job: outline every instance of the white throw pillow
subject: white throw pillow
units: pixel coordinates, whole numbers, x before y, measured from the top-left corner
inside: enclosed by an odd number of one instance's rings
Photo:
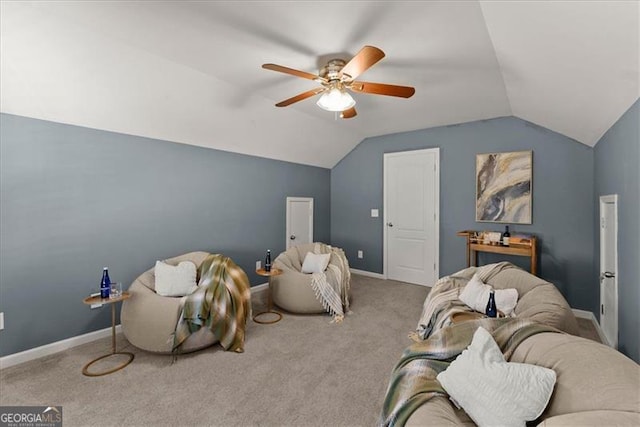
[[[196,278],[197,276],[196,267],[193,262],[185,261],[181,262],[176,266],[169,265],[161,261],[157,261],[155,267],[155,289],[156,293],[162,296],[184,296],[193,292],[197,287]]]
[[[446,370],[437,375],[437,379],[447,392],[479,426],[525,426],[525,422],[537,419],[545,409],[551,397],[556,379],[556,374],[553,370],[535,365],[506,362],[502,353],[490,333],[480,326],[475,333],[471,344],[451,364]]]
[[[301,272],[304,273],[319,273],[324,272],[327,267],[329,263],[330,257],[331,254],[316,254],[308,252],[305,257],[302,267]]]
[[[488,302],[491,286],[482,282],[475,274],[472,279],[467,284],[459,295],[459,299],[476,311],[484,313]],[[518,301],[518,293],[516,289],[497,289],[495,292],[496,308],[507,316],[512,313]]]

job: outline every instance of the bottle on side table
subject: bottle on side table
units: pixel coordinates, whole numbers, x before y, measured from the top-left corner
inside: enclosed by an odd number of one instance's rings
[[[100,298],[105,299],[109,298],[110,294],[110,289],[111,283],[110,278],[108,272],[108,268],[104,267],[101,281],[100,290]]]
[[[271,270],[272,263],[271,262],[271,251],[269,250],[267,250],[264,269],[266,272],[270,272]]]

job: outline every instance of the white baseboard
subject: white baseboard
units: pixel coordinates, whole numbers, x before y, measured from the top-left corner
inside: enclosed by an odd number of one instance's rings
[[[250,288],[252,296],[259,294],[268,290],[269,283],[268,282],[257,285]]]
[[[6,368],[39,358],[60,352],[71,348],[103,338],[111,336],[111,327],[62,340],[20,352],[8,355],[0,358],[0,369]],[[121,326],[116,324],[116,333],[121,332]]]
[[[386,280],[386,276],[384,274],[376,273],[358,269],[350,268],[350,272],[353,274],[356,274],[368,277],[376,278],[384,280]]]
[[[610,345],[599,324],[594,314],[590,311],[583,310],[579,309],[572,309],[572,311],[577,318],[587,319],[591,320],[600,339],[604,344],[610,346]]]

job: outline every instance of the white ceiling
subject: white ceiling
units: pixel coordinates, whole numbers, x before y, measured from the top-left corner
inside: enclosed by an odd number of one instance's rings
[[[97,2],[0,2],[0,108],[2,112],[330,168],[366,137],[511,115],[536,123],[592,146],[638,98],[640,92],[639,1],[614,2],[580,1],[469,1],[453,2]],[[359,116],[350,120],[336,120],[333,114],[319,109],[311,98],[286,108],[275,108],[274,103],[317,86],[314,82],[261,69],[261,64],[270,62],[314,73],[330,57],[351,58],[365,43],[385,50],[387,57],[362,75],[361,80],[414,86],[417,92],[411,99],[355,94]]]

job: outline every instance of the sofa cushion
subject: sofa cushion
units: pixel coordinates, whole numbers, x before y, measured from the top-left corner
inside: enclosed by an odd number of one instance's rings
[[[591,340],[569,335],[553,333],[542,333],[531,337],[522,342],[511,356],[510,361],[524,363],[531,363],[553,369],[557,375],[557,384],[550,403],[542,417],[544,418],[579,412],[603,410],[624,411],[636,413],[640,410],[640,366],[619,352],[609,347]]]
[[[513,288],[517,290],[519,299],[514,311],[516,316],[529,318],[543,324],[551,326],[574,335],[580,335],[576,319],[569,305],[563,296],[553,284],[518,268],[503,270],[486,282],[496,289],[504,289]]]
[[[450,396],[455,400],[478,425],[491,425],[524,426],[526,421],[535,420],[544,410],[551,396],[556,378],[555,372],[547,368],[519,363],[507,363],[500,349],[489,332],[480,326],[475,332],[471,344],[451,364],[446,370],[437,375],[437,379]]]
[[[540,427],[573,426],[588,427],[617,426],[640,426],[640,413],[636,413],[621,411],[597,410],[599,411],[590,411],[574,413],[552,417],[545,420],[537,426]]]
[[[442,396],[433,396],[428,402],[417,409],[405,423],[405,427],[445,426],[462,426],[475,427],[476,425],[462,409],[458,409],[452,405],[450,400],[446,397]]]

